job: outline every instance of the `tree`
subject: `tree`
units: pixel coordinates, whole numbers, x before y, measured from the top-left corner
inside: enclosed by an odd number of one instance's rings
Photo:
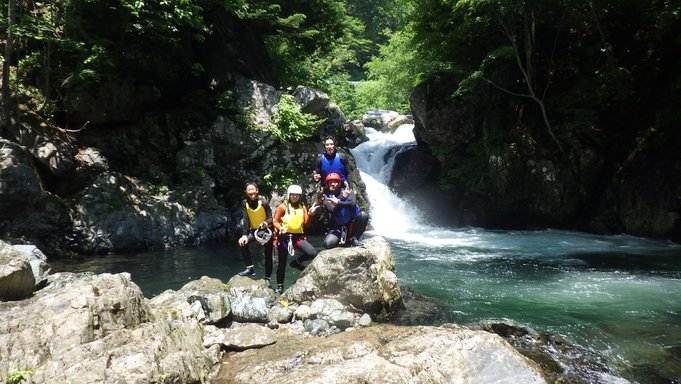
[[[12,58],[12,51],[14,43],[14,34],[13,30],[15,23],[15,0],[8,0],[7,36],[6,39],[4,52],[2,84],[2,113],[0,126],[2,126],[9,123],[10,117],[10,92],[9,88],[10,80],[10,65]]]

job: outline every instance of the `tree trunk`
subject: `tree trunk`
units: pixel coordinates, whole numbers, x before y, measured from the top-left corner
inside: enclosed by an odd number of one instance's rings
[[[0,125],[4,126],[9,123],[10,115],[10,104],[9,99],[10,91],[9,87],[10,83],[10,72],[11,56],[14,43],[14,35],[12,29],[15,23],[15,0],[8,0],[8,23],[7,36],[4,54],[2,82],[2,121]]]

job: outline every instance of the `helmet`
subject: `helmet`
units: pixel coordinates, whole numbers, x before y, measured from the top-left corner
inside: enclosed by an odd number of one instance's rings
[[[288,188],[286,197],[289,201],[291,193],[292,194],[298,194],[302,195],[302,188],[298,185],[292,185]]]
[[[288,195],[293,194],[302,194],[302,188],[298,185],[290,185],[287,192]]]
[[[325,182],[327,182],[327,183],[331,180],[336,180],[340,182],[342,181],[342,179],[340,175],[336,173],[331,173],[327,175]]]
[[[254,237],[257,243],[262,245],[268,242],[272,237],[272,232],[270,228],[266,227],[259,227],[258,229],[254,231]]]

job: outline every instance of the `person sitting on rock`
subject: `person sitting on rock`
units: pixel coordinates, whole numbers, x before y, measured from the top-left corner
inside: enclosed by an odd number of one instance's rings
[[[298,185],[292,185],[288,187],[286,200],[278,207],[274,216],[273,224],[278,232],[278,253],[277,286],[275,292],[282,293],[284,288],[285,271],[287,258],[289,254],[293,259],[296,248],[304,253],[301,257],[295,258],[291,261],[290,266],[300,270],[306,269],[302,262],[314,259],[317,254],[317,250],[307,241],[307,237],[304,233],[304,228],[310,225],[310,215],[314,215],[319,207],[316,203],[311,207],[309,213],[302,200],[302,188]]]
[[[264,247],[265,270],[265,279],[269,287],[270,285],[269,281],[273,268],[273,239],[271,230],[269,228],[272,224],[272,213],[269,203],[262,197],[258,195],[259,191],[258,185],[254,182],[247,182],[244,192],[248,198],[243,200],[241,209],[242,213],[241,225],[242,235],[238,240],[238,244],[240,248],[241,254],[246,265],[246,269],[238,274],[240,276],[250,276],[255,274],[255,271],[249,246],[256,241]]]
[[[342,245],[363,246],[359,239],[366,229],[370,216],[357,205],[355,191],[349,188],[341,187],[342,177],[336,173],[330,173],[326,178],[326,187],[322,196],[323,205],[330,227],[324,239],[324,245],[325,249],[330,249]]]
[[[328,174],[335,173],[341,176],[342,181],[347,188],[354,188],[351,174],[353,170],[347,155],[344,154],[337,151],[337,141],[335,137],[331,135],[324,137],[323,141],[325,152],[318,155],[313,172],[313,177],[316,182],[322,181],[324,183]]]

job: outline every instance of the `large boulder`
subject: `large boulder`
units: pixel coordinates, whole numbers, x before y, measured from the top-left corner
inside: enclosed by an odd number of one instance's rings
[[[222,288],[223,284],[220,280],[205,276],[200,279],[192,281],[184,285],[179,291],[167,290],[151,299],[149,304],[157,308],[169,319],[188,318],[195,318],[203,324],[215,324],[227,318],[231,313],[231,303],[227,293]]]
[[[38,288],[46,282],[50,267],[47,263],[47,258],[39,249],[32,245],[10,245],[0,240],[0,300],[15,300],[27,298]]]
[[[297,86],[293,94],[295,101],[301,108],[301,112],[315,115],[319,117],[327,117],[327,107],[329,103],[329,97],[325,92],[311,87],[303,86]]]
[[[224,239],[226,216],[211,193],[206,193],[212,183],[208,176],[202,175],[198,183],[165,194],[161,193],[153,194],[140,180],[113,172],[103,172],[77,197],[73,219],[73,228],[79,253],[96,253],[134,249],[161,248],[189,244],[195,244]]]
[[[13,219],[16,214],[22,211],[29,205],[35,201],[43,197],[44,193],[42,189],[42,185],[33,168],[30,152],[23,147],[17,144],[4,139],[0,139],[0,218],[2,222]]]
[[[138,286],[131,282],[129,274],[101,275],[61,273],[50,276],[47,287],[28,300],[0,304],[0,377],[6,377],[15,372],[24,372],[32,383],[115,382],[137,383],[166,382],[199,383],[219,359],[219,347],[203,348],[203,330],[197,321],[174,321],[161,317],[158,321]]]
[[[266,382],[289,383],[391,383],[546,383],[538,366],[522,356],[500,337],[491,333],[471,330],[462,326],[448,324],[440,327],[403,327],[384,325],[333,335],[329,337],[308,339],[292,338],[256,350],[252,349],[227,356],[213,384]]]
[[[64,130],[58,127],[51,122],[44,119],[38,115],[29,111],[25,111],[22,116],[20,125],[8,125],[8,130],[14,137],[15,141],[28,149],[34,159],[48,175],[55,177],[63,176],[76,167],[76,162],[75,157],[78,152],[78,145]]]
[[[300,302],[311,302],[319,298],[332,298],[359,311],[370,313],[382,320],[403,308],[402,298],[397,278],[394,272],[395,262],[389,244],[382,237],[373,237],[366,240],[363,248],[337,248],[320,252],[301,274],[295,283],[285,291],[283,296],[286,300]]]
[[[410,116],[404,115],[394,111],[384,110],[377,109],[379,110],[368,110],[362,117],[362,124],[365,126],[372,127],[378,131],[394,133],[400,126],[408,124],[414,124],[414,119]]]
[[[64,246],[64,237],[69,225],[69,212],[67,203],[51,193],[44,190],[43,184],[35,165],[34,158],[29,150],[22,146],[0,138],[0,232],[7,236],[36,244],[46,253],[56,253],[58,248]]]
[[[273,123],[272,119],[272,115],[276,110],[276,105],[279,101],[282,93],[272,86],[256,80],[252,80],[237,76],[235,79],[235,85],[236,101],[244,114],[250,117],[250,123],[262,127],[266,127]]]

